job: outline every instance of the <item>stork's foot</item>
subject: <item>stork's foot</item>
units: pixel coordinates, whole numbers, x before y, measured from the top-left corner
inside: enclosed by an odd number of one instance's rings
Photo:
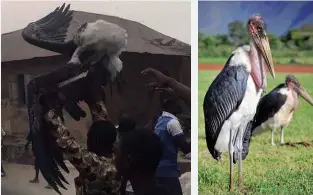
[[[229,190],[230,192],[234,192],[234,189],[233,184],[230,184],[229,186]]]
[[[285,145],[285,142],[280,142],[280,145]]]
[[[243,184],[242,180],[239,180],[238,183],[239,191],[242,191],[243,189]]]
[[[276,145],[273,141],[271,144],[272,146],[276,146]]]

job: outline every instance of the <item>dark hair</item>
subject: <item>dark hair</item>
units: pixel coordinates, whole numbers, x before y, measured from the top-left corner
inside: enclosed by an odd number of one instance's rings
[[[122,115],[121,117],[120,115],[119,123],[118,132],[121,133],[125,133],[134,129],[135,129],[136,125],[136,121],[131,117],[127,115]]]
[[[182,110],[179,104],[179,99],[177,98],[166,98],[163,102],[162,107],[164,111],[171,113],[175,115],[176,114],[178,114],[182,112]]]
[[[137,171],[136,169],[140,169],[139,172],[150,174],[155,174],[156,169],[162,156],[162,147],[160,138],[153,132],[149,129],[136,129],[136,130],[128,132],[121,138],[121,145],[123,153],[127,153],[130,157],[136,164],[131,166],[136,166],[131,168]]]
[[[87,136],[87,144],[88,150],[100,156],[104,156],[108,151],[113,149],[113,145],[116,140],[117,133],[114,124],[108,121],[97,121],[92,124],[92,125],[89,130]]]

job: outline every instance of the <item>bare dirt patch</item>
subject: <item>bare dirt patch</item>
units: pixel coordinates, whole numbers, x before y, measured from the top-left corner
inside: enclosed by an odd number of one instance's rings
[[[275,66],[275,72],[290,73],[313,73],[313,66],[307,65],[279,65]],[[214,64],[202,63],[198,65],[198,69],[201,70],[220,70],[225,66],[222,64]]]

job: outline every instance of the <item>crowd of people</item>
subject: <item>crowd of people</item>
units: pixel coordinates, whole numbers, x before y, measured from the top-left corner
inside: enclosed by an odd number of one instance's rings
[[[94,120],[88,131],[87,138],[87,150],[79,145],[75,140],[61,118],[54,109],[58,103],[56,97],[54,102],[49,102],[49,108],[45,114],[44,119],[50,126],[49,130],[53,132],[52,134],[55,138],[57,144],[69,161],[79,171],[79,176],[74,180],[76,191],[76,195],[117,194],[126,194],[126,185],[129,181],[135,195],[182,195],[182,189],[179,180],[180,172],[178,162],[178,151],[180,150],[186,154],[190,153],[190,143],[186,141],[183,129],[177,116],[182,110],[178,103],[177,99],[182,99],[190,108],[190,88],[152,68],[149,68],[142,71],[142,75],[149,75],[154,78],[154,82],[148,84],[155,90],[168,90],[176,96],[165,98],[162,102],[162,111],[155,125],[154,129],[145,128],[139,128],[135,120],[125,114],[121,116],[117,127],[107,118],[99,117],[99,120]],[[35,159],[35,167],[36,173],[35,178],[30,182],[39,182],[38,178],[39,170]],[[31,136],[30,134],[26,146],[26,150],[31,142]],[[100,109],[99,113],[104,111]],[[48,184],[47,188],[51,188]]]

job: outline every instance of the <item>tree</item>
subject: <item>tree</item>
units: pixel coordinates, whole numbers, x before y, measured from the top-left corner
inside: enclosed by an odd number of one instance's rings
[[[217,35],[215,36],[216,42],[216,44],[219,45],[231,45],[231,41],[230,43],[229,39],[227,35]]]
[[[216,39],[215,41],[214,37],[210,36],[206,36],[203,41],[205,48],[207,49],[211,47],[215,47],[216,43]]]
[[[229,37],[230,37],[232,41],[235,46],[239,46],[239,45],[247,43],[248,38],[248,34],[247,33],[243,22],[237,20],[228,24],[228,31]]]
[[[310,38],[304,42],[303,49],[306,50],[313,50],[313,38]]]
[[[279,38],[273,34],[268,34],[269,41],[271,49],[281,49],[283,46],[283,44]]]

